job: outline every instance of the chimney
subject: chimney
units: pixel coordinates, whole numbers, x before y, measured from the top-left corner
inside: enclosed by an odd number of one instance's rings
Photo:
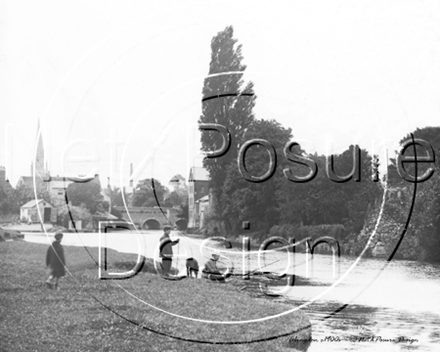
[[[132,188],[133,188],[133,178],[132,180],[133,172],[133,163],[131,163],[130,166],[130,173],[129,178],[130,176],[129,187]]]
[[[6,168],[2,166],[0,166],[0,188],[1,188],[5,189],[6,181]]]

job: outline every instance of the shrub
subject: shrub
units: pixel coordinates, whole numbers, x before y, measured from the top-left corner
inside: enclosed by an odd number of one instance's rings
[[[274,236],[279,236],[287,239],[291,237],[293,237],[298,240],[298,227],[294,225],[289,224],[286,224],[282,225],[274,225],[270,230],[269,234],[271,237]]]
[[[68,222],[72,220],[76,221],[80,220],[84,221],[91,222],[92,218],[91,214],[87,209],[83,207],[74,206],[70,205],[64,205],[57,208],[57,223],[62,225],[67,226]]]
[[[225,235],[226,232],[224,226],[222,222],[214,213],[210,208],[204,215],[204,222],[200,232],[207,237],[222,236],[227,237],[229,237]]]
[[[347,233],[345,227],[340,224],[325,225],[305,226],[297,227],[299,226],[288,224],[278,226],[278,225],[273,226],[270,231],[270,236],[280,236],[287,239],[287,238],[294,237],[297,242],[305,238],[309,237],[313,240],[325,236],[329,236],[334,238],[339,241],[343,240],[347,237]]]

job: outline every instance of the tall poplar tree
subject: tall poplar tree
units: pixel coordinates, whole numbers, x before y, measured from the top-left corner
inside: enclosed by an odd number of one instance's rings
[[[218,158],[204,160],[204,167],[208,170],[210,177],[210,187],[213,195],[212,210],[221,222],[228,222],[223,217],[224,206],[221,201],[227,166],[236,161],[239,146],[244,142],[244,134],[254,119],[253,112],[256,96],[254,95],[252,82],[245,83],[243,79],[243,73],[247,67],[242,63],[242,47],[233,36],[233,27],[229,26],[214,36],[211,42],[211,59],[208,76],[204,81],[202,107],[202,114],[199,119],[198,123],[214,123],[222,125],[228,129],[231,135],[231,147],[226,154]],[[202,151],[209,151],[218,150],[222,144],[222,137],[218,132],[205,132],[201,134]]]

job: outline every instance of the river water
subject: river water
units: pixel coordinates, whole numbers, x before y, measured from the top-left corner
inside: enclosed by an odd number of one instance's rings
[[[369,351],[403,351],[407,350],[430,351],[440,351],[440,265],[426,264],[408,261],[393,261],[387,264],[386,260],[368,259],[361,260],[353,267],[357,258],[343,257],[339,260],[336,278],[332,278],[332,255],[316,255],[313,261],[312,278],[324,285],[295,287],[287,294],[288,298],[296,302],[306,304],[315,299],[317,300],[303,308],[313,322],[313,338],[319,340],[310,346],[309,351],[335,351],[346,350]],[[419,340],[411,342],[395,343],[400,338],[407,340]],[[336,286],[327,286],[337,282],[339,277],[343,279]],[[325,342],[328,335],[335,342]],[[325,289],[330,289],[323,296],[319,297]],[[346,307],[336,313],[341,307]]]
[[[258,258],[257,254],[246,255],[234,250],[222,250],[222,262],[229,266],[234,262],[235,272],[241,272],[245,262],[245,268],[252,271],[259,267],[264,271],[281,272],[288,266],[288,271],[308,280],[308,284],[300,283],[286,289],[278,300],[290,302],[293,308],[298,307],[308,315],[312,323],[312,336],[314,340],[306,350],[310,352],[325,351],[440,351],[440,265],[406,261],[392,261],[388,263],[385,259],[367,259],[345,256],[338,258],[328,255],[316,254],[312,257],[304,253],[296,253],[289,258],[285,252],[272,252]],[[121,233],[111,234],[101,239],[101,245],[123,252],[141,254],[151,258],[157,256],[157,245],[162,232],[156,231],[147,231],[140,235],[125,234],[121,239]],[[200,240],[180,236],[181,240],[177,251],[184,257],[195,257],[201,266],[209,258],[211,251],[207,249],[200,251]],[[63,245],[86,246],[99,246],[99,235],[90,233],[68,234],[63,237]],[[26,241],[48,244],[52,239],[43,234],[25,234]],[[185,271],[183,257],[179,265],[180,270]],[[176,232],[171,237],[178,236]]]

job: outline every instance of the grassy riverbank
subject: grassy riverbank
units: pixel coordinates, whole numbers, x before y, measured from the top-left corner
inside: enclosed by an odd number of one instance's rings
[[[48,276],[43,264],[47,246],[16,241],[0,244],[1,279],[0,294],[0,350],[5,351],[282,351],[293,351],[288,340],[310,338],[309,320],[300,312],[291,313],[274,319],[244,324],[215,324],[196,320],[229,321],[240,321],[258,319],[287,311],[291,306],[251,297],[232,285],[196,280],[167,281],[154,274],[151,262],[147,263],[144,271],[135,277],[127,280],[109,281],[99,280],[97,266],[98,248],[65,247],[68,268],[72,274],[61,279],[59,291],[48,290],[43,283]],[[131,268],[136,260],[136,255],[108,251],[109,267],[116,271]],[[238,344],[220,344],[227,342],[241,342],[265,339],[269,341]],[[193,319],[189,320],[170,315],[162,311]],[[272,336],[286,335],[272,340]]]

